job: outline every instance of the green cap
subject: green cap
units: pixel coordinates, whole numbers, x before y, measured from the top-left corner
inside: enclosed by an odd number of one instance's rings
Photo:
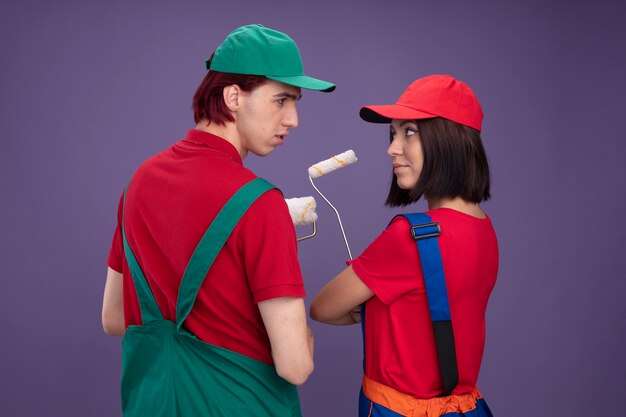
[[[220,72],[251,75],[258,75],[290,85],[306,89],[328,92],[333,91],[336,86],[331,83],[304,75],[301,56],[297,46],[291,37],[281,32],[263,26],[259,24],[253,24],[240,27],[231,32],[224,41],[216,50],[212,59],[206,61],[207,69]]]

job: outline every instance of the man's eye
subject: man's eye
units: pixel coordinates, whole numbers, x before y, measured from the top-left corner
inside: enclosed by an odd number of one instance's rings
[[[286,99],[287,98],[282,98],[277,100],[278,104],[283,105]]]

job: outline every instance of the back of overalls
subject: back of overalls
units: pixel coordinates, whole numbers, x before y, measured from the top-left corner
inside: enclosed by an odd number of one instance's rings
[[[438,397],[427,399],[419,399],[373,380],[364,375],[359,398],[359,417],[489,417],[493,416],[480,392],[476,389],[469,393],[457,395],[451,394],[458,381],[458,372],[453,331],[442,260],[437,239],[442,233],[439,224],[432,221],[431,217],[424,213],[402,214],[408,220],[412,237],[416,242],[423,273],[429,310],[432,322],[440,371],[444,385],[444,393]],[[363,334],[363,342],[365,346],[365,336],[366,304],[361,306],[361,322]],[[363,361],[365,367],[365,357]]]
[[[122,374],[121,387],[123,417],[160,417],[191,416],[232,417],[236,416],[293,417],[301,416],[298,394],[295,386],[278,376],[275,367],[226,349],[203,342],[182,326],[192,308],[201,285],[210,267],[234,228],[247,209],[260,195],[275,187],[263,179],[257,178],[244,185],[228,201],[211,224],[193,253],[180,284],[176,309],[176,322],[164,319],[143,273],[128,243],[123,226],[124,251],[136,290],[141,311],[142,325],[128,326],[123,341]]]

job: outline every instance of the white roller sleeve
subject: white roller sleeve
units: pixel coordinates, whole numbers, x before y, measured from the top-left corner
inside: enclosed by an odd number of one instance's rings
[[[329,173],[336,170],[347,166],[354,163],[358,160],[353,150],[349,150],[345,152],[322,161],[315,164],[308,168],[308,173],[311,178],[316,178]]]
[[[285,199],[289,209],[289,212],[295,226],[302,226],[312,224],[318,219],[317,213],[315,212],[316,208],[316,201],[311,195],[306,197]]]

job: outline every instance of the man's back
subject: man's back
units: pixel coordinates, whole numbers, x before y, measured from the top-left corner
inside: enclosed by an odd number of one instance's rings
[[[223,139],[205,132],[191,130],[186,138],[145,162],[136,172],[129,185],[124,216],[127,238],[144,273],[165,318],[175,322],[176,304],[180,281],[194,249],[217,214],[232,195],[243,185],[256,177],[252,172],[243,167],[241,158],[234,147]],[[284,201],[280,192],[273,190],[262,195],[242,218],[216,259],[204,282],[193,309],[186,323],[186,328],[202,340],[237,352],[266,363],[272,364],[269,339],[256,303],[269,299],[284,296],[301,297],[305,295],[300,271],[297,261],[295,233]],[[124,308],[126,325],[141,324],[141,314],[132,280],[124,280]],[[122,256],[123,250],[120,233],[116,232],[109,259],[109,265],[127,274],[127,265]]]

